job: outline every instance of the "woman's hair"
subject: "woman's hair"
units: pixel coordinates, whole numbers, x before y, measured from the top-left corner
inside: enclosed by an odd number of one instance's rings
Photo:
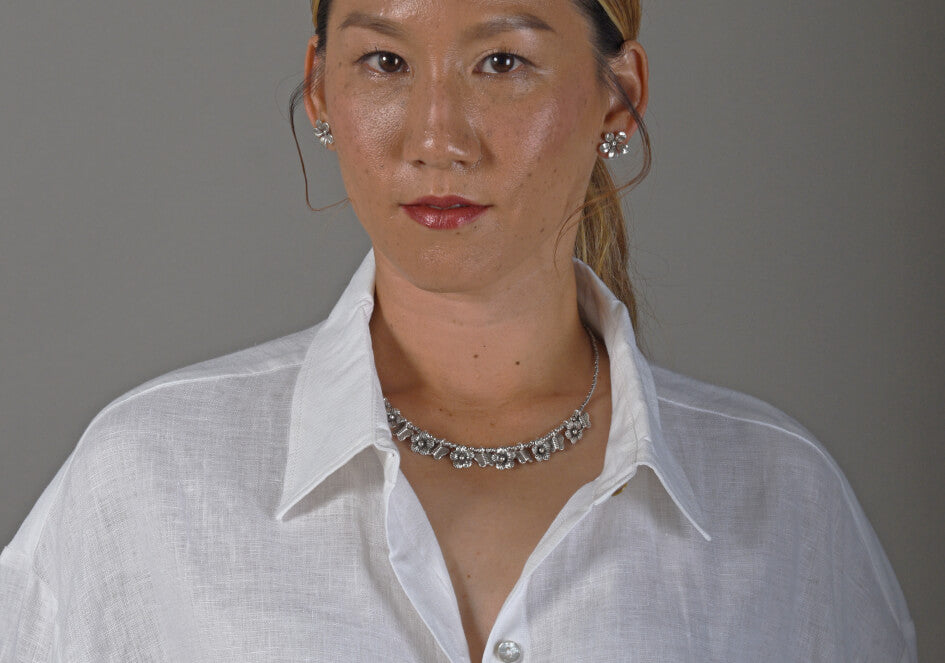
[[[607,61],[618,54],[624,41],[636,39],[639,31],[641,12],[640,0],[572,0],[588,18],[593,28],[593,37],[600,80],[620,96],[636,121],[643,148],[643,163],[637,175],[620,187],[616,186],[602,158],[598,157],[591,176],[582,210],[574,251],[574,255],[589,265],[610,289],[627,306],[633,326],[637,327],[637,300],[628,274],[629,252],[627,233],[619,195],[621,191],[632,187],[641,181],[649,171],[651,163],[650,139],[642,118],[619,84]],[[312,0],[313,23],[318,40],[318,51],[323,54],[327,41],[326,29],[331,0]],[[311,80],[306,80],[294,91],[290,104],[290,122],[294,130],[294,110],[311,86]]]

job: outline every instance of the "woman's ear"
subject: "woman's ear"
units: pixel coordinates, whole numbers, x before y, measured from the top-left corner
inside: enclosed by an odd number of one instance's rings
[[[624,42],[618,55],[608,61],[613,74],[612,83],[618,87],[632,103],[641,119],[644,115],[648,101],[648,64],[646,52],[638,41],[629,40]],[[630,137],[637,128],[637,122],[625,104],[625,100],[615,92],[611,92],[611,105],[605,118],[605,131],[612,132],[624,131]]]
[[[317,48],[318,44],[318,36],[312,36],[308,43],[305,60],[304,76],[308,86],[304,98],[305,109],[313,128],[317,120],[328,121],[325,105],[323,78],[323,64]]]

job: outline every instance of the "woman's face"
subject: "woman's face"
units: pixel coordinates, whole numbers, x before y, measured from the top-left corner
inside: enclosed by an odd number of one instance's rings
[[[314,93],[320,117],[330,122],[342,176],[355,212],[372,240],[380,269],[390,267],[416,287],[435,292],[475,292],[569,265],[576,230],[575,213],[583,201],[612,98],[598,78],[589,22],[569,0],[333,0],[328,26],[322,78]],[[457,204],[450,200],[416,201],[429,197],[457,196],[476,205],[445,213],[437,208]]]

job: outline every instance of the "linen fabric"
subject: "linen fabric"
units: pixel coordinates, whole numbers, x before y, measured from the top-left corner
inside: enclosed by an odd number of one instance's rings
[[[369,253],[327,320],[309,330],[164,375],[115,400],[97,416],[0,557],[0,662],[60,662],[467,662],[469,657],[455,596],[439,546],[419,502],[398,467],[404,445],[391,440],[373,360],[368,324],[373,306],[374,258]],[[610,354],[613,412],[603,473],[572,496],[531,555],[495,623],[483,661],[497,661],[496,645],[512,640],[522,648],[521,662],[899,662],[916,661],[914,629],[897,580],[847,481],[824,449],[792,419],[755,399],[650,366],[638,351],[626,309],[583,263],[575,262],[582,315],[601,336]],[[567,463],[567,450],[548,461]]]

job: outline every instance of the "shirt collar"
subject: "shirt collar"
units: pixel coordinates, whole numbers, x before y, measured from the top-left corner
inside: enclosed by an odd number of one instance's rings
[[[374,301],[375,264],[373,250],[365,258],[327,319],[315,328],[313,338],[301,366],[294,389],[282,495],[276,515],[280,520],[307,494],[359,452],[375,444],[392,448],[380,386],[374,364],[369,327]],[[663,439],[655,387],[648,363],[637,348],[634,332],[625,306],[617,299],[587,265],[575,259],[579,303],[586,322],[604,339],[610,358],[613,406],[610,437],[603,471],[597,482],[596,500],[603,500],[630,478],[641,464],[651,468],[682,513],[708,541],[710,537],[700,523],[704,521],[697,499],[681,465]]]

